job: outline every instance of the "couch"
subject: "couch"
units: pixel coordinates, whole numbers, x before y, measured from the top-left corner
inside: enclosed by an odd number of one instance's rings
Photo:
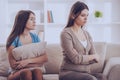
[[[90,66],[92,66],[91,71],[94,72],[98,72],[102,73],[106,76],[108,80],[119,80],[120,78],[119,73],[120,75],[120,44],[116,44],[101,42],[94,42],[94,44],[96,51],[100,56],[100,63],[94,64]],[[45,63],[46,73],[44,74],[43,75],[44,80],[59,80],[59,70],[62,62],[63,56],[62,49],[60,45],[61,44],[48,44],[47,43],[46,50],[48,57],[48,61],[49,62]],[[5,46],[4,45],[0,45],[0,80],[7,80],[8,72],[9,67],[8,56],[7,58],[8,55],[5,49]]]

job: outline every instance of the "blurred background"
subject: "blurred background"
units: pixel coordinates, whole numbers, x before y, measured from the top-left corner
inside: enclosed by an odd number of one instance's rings
[[[36,15],[36,28],[33,32],[37,33],[41,39],[43,41],[47,41],[48,44],[56,43],[60,43],[60,35],[61,31],[65,26],[67,22],[70,8],[71,8],[72,4],[79,0],[76,0],[0,0],[0,44],[5,44],[8,36],[10,33],[12,26],[13,28],[14,19],[16,15],[19,10],[32,10]],[[116,43],[120,43],[120,9],[119,11],[120,5],[119,6],[120,0],[80,0],[81,1],[85,2],[88,5],[89,9],[89,13],[88,22],[85,26],[85,29],[87,29],[93,38],[94,41],[97,42],[101,42]]]

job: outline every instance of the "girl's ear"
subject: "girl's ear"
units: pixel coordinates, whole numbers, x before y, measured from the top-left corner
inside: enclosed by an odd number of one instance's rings
[[[71,18],[74,19],[75,19],[75,15],[71,15]]]

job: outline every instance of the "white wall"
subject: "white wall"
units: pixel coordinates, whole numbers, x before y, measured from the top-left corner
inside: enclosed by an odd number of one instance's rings
[[[111,11],[112,15],[112,21],[116,22],[120,22],[120,0],[111,0],[112,4],[112,13]]]
[[[0,0],[0,43],[5,43],[6,41],[6,39],[9,33],[9,28],[8,30],[7,22],[8,16],[7,15],[8,11],[7,4],[8,6],[8,1],[6,0]]]

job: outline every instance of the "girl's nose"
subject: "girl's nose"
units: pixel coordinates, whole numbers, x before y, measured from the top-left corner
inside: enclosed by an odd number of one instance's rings
[[[85,20],[87,20],[87,17],[85,17]]]

